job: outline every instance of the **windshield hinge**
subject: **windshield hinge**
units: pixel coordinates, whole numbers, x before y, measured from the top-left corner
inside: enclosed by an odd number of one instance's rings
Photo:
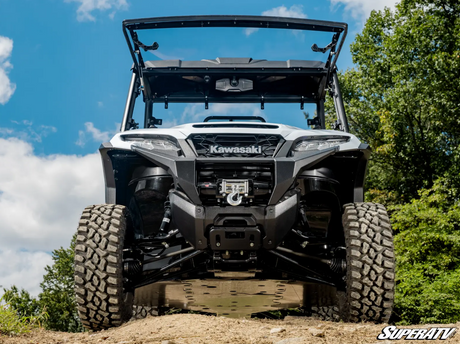
[[[334,122],[333,126],[333,130],[338,130],[342,131],[343,130],[341,121],[338,119]]]
[[[318,47],[316,43],[311,46],[312,51],[317,52],[325,53],[326,52],[334,46],[335,46],[335,44],[334,42],[330,42],[326,47],[322,48]]]
[[[335,33],[332,39],[332,40],[326,47],[322,48],[318,47],[318,46],[316,43],[311,46],[312,51],[324,53],[331,49],[333,50],[332,53],[336,53],[335,52],[333,49],[336,45],[338,41],[339,35],[339,33]]]
[[[153,50],[157,50],[159,48],[159,44],[156,42],[149,46],[142,43],[138,38],[138,36],[136,32],[132,31],[132,37],[134,44],[141,48],[145,51]]]

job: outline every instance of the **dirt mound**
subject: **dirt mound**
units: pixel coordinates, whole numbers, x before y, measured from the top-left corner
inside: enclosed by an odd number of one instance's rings
[[[376,338],[385,325],[336,323],[316,320],[311,318],[287,317],[283,320],[232,319],[219,317],[189,314],[179,314],[175,315],[148,318],[130,322],[120,327],[95,333],[81,333],[75,334],[38,330],[23,336],[12,338],[0,336],[0,343],[17,344],[37,344],[92,343],[137,344],[146,343],[157,344],[241,343],[274,344],[329,343],[333,344],[348,343],[393,343],[394,341],[380,341]],[[443,342],[450,343],[460,343],[460,333]],[[459,327],[460,323],[453,325],[437,325],[441,328],[450,326]],[[430,343],[434,341],[416,341],[416,343]],[[435,327],[436,325],[424,325],[423,328]],[[416,325],[410,328],[418,328]]]

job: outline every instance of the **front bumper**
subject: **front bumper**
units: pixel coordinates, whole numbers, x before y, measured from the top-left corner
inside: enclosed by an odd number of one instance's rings
[[[173,226],[178,229],[190,244],[197,249],[205,249],[209,246],[215,250],[256,250],[262,247],[266,249],[275,249],[291,229],[296,220],[298,201],[298,194],[294,194],[275,205],[263,206],[233,207],[225,207],[213,206],[207,207],[193,204],[176,192],[170,192],[170,197]],[[246,221],[246,226],[238,227],[226,226],[227,222],[235,221]]]

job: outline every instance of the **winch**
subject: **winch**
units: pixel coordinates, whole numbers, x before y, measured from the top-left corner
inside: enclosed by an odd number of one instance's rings
[[[233,206],[237,206],[241,204],[243,197],[247,198],[250,197],[254,197],[248,193],[254,189],[248,185],[252,185],[252,181],[240,179],[230,180],[222,179],[218,185],[218,191],[221,197],[225,198],[227,203]]]

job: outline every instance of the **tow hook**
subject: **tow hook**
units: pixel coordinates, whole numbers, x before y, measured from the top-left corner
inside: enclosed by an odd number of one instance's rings
[[[243,198],[239,193],[237,185],[233,185],[233,192],[228,195],[227,197],[227,201],[230,205],[235,206],[237,206],[241,204]]]

